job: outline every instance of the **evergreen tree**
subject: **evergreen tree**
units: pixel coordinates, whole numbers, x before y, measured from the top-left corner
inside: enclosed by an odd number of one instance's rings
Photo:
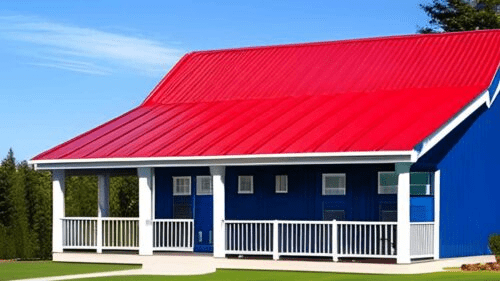
[[[429,21],[430,26],[421,28],[417,31],[420,33],[450,32],[500,28],[500,19],[499,15],[500,9],[500,0],[450,0],[433,0],[428,4],[421,4],[420,6],[431,19]]]
[[[13,181],[9,195],[12,206],[10,232],[11,240],[15,247],[15,256],[22,259],[31,258],[33,257],[33,249],[32,244],[33,240],[29,230],[29,226],[26,202],[26,176],[27,172],[25,168],[19,168],[13,175]]]
[[[0,167],[0,224],[7,228],[10,224],[12,209],[11,203],[9,197],[9,192],[11,188],[13,181],[14,174],[16,169],[16,164],[13,151],[14,150],[10,149],[5,159],[1,162]]]

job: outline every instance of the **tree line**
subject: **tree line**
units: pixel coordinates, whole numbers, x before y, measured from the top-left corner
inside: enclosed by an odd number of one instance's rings
[[[35,171],[24,161],[17,163],[11,148],[0,164],[0,259],[50,259],[52,254],[52,184],[51,173],[46,171]],[[66,178],[66,191],[65,196],[66,216],[78,216],[97,217],[97,176],[72,176]],[[110,215],[114,217],[138,217],[138,179],[134,176],[125,176],[123,177],[111,177],[110,182]]]

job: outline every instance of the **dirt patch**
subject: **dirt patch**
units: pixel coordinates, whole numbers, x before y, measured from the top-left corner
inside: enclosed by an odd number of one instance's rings
[[[481,264],[482,263],[470,264],[464,264],[461,266],[461,270],[464,271],[495,271],[500,272],[500,264],[496,262],[489,262],[491,263],[487,263]]]

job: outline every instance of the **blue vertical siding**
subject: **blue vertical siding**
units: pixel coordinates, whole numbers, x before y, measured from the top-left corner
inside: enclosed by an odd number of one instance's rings
[[[227,167],[226,172],[226,219],[242,219],[246,220],[255,219],[308,220],[323,220],[323,209],[345,210],[345,220],[370,221],[379,221],[379,204],[383,202],[395,206],[396,202],[396,195],[379,195],[377,189],[378,171],[394,171],[394,165],[309,165],[305,166],[269,166],[247,167]],[[346,173],[346,195],[340,195],[322,196],[322,173]],[[254,175],[254,194],[238,194],[238,175]],[[288,175],[288,194],[275,193],[275,175],[284,175]]]
[[[489,110],[484,106],[472,115],[423,157],[419,160],[418,165],[433,166],[441,171],[441,207],[440,248],[441,257],[453,257],[489,254],[488,243],[488,236],[493,233],[500,233],[500,187],[498,176],[500,153],[500,102],[495,102]]]

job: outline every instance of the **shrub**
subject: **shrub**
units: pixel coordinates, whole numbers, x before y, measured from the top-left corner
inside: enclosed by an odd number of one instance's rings
[[[489,247],[495,256],[500,256],[500,235],[498,234],[494,234],[489,237]]]

